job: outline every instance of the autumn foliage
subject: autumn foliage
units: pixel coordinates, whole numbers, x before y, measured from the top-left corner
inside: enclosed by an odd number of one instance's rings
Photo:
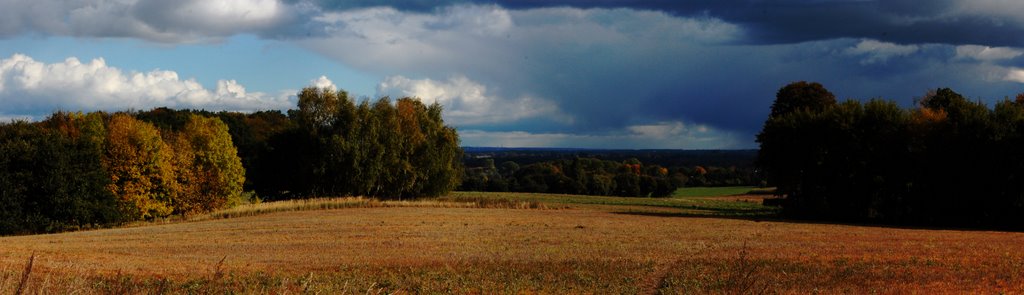
[[[200,214],[264,198],[273,199],[355,195],[385,198],[405,198],[442,195],[454,189],[460,182],[462,167],[458,133],[444,123],[440,104],[426,105],[414,98],[367,100],[357,101],[345,92],[309,87],[298,93],[298,108],[285,114],[279,111],[244,113],[158,108],[142,112],[55,113],[44,121],[0,123],[0,196],[0,234],[49,232],[184,215]]]
[[[344,91],[309,87],[298,92],[298,108],[285,113],[278,111],[263,111],[246,114],[231,112],[211,112],[199,110],[175,110],[163,108],[137,113],[136,117],[172,133],[207,134],[191,130],[193,117],[218,119],[225,124],[231,140],[237,149],[245,176],[241,184],[246,200],[254,194],[263,200],[276,200],[322,196],[338,196],[353,195],[383,198],[404,198],[441,195],[451,191],[460,183],[462,167],[458,133],[443,122],[441,105],[427,105],[414,98],[357,100]],[[177,167],[191,167],[191,163],[207,163],[200,166],[210,167],[210,163],[231,163],[188,154],[188,149],[175,148]],[[195,137],[164,137],[175,147],[207,142],[214,148],[227,146],[223,141],[219,144]],[[199,182],[182,180],[210,171],[178,168],[178,182],[194,191]],[[233,191],[225,195],[235,196],[237,180],[226,179]],[[188,204],[182,213],[206,210]],[[232,171],[238,168],[217,164],[222,171]],[[195,194],[182,200],[191,200]]]
[[[211,211],[240,203],[245,172],[228,132],[228,127],[218,119],[192,115],[181,131],[171,137],[174,146],[177,181],[180,187],[177,198],[176,209],[179,213],[195,213]]]
[[[172,165],[173,151],[162,139],[159,131],[152,125],[138,120],[126,114],[115,114],[107,122],[106,148],[102,161],[104,167],[110,175],[111,181],[108,187],[119,200],[120,210],[126,219],[135,220],[166,216],[172,213],[174,200],[178,191]]]
[[[178,131],[162,130],[127,113],[108,114],[100,112],[86,114],[58,112],[38,123],[16,122],[0,125],[0,185],[0,234],[57,231],[163,217],[173,214],[206,211],[226,207],[229,199],[240,194],[244,174],[226,128],[218,119],[195,117],[186,128]],[[188,139],[191,144],[173,145],[184,141],[176,138]],[[190,155],[191,159],[185,160],[180,155]]]

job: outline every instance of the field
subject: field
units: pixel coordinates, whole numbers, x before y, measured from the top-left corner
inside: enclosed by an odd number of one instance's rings
[[[740,187],[689,187],[680,189],[673,193],[673,197],[679,198],[694,197],[716,197],[721,196],[742,195],[756,189],[755,187],[748,187],[742,186]]]
[[[633,293],[654,294],[705,293],[1024,293],[1024,233],[900,228],[794,222],[776,219],[774,210],[750,201],[755,196],[698,196],[686,191],[671,199],[639,199],[531,194],[512,194],[459,192],[435,201],[385,202],[355,198],[257,205],[183,221],[71,233],[0,238],[0,294],[29,293],[308,293],[312,294],[391,293]]]

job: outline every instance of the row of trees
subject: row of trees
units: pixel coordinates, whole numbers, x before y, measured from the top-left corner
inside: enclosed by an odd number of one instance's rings
[[[591,158],[575,158],[536,163],[521,167],[513,161],[504,162],[499,166],[495,166],[493,161],[485,161],[485,166],[466,169],[466,177],[459,189],[474,191],[508,191],[613,196],[638,197],[667,197],[687,180],[680,174],[670,174],[669,169],[654,165],[644,165],[634,158],[623,162],[610,161]]]
[[[440,104],[426,105],[415,99],[403,98],[393,102],[389,98],[358,103],[345,92],[307,87],[299,93],[298,109],[287,112],[269,111],[248,113],[194,111],[159,108],[144,112],[94,113],[87,114],[58,112],[41,122],[16,122],[0,124],[0,213],[0,234],[48,232],[211,211],[250,201],[255,193],[265,198],[278,199],[317,196],[360,195],[386,198],[400,198],[442,195],[458,186],[462,170],[458,133],[442,121]]]
[[[778,192],[786,196],[783,211],[791,216],[822,219],[912,224],[973,226],[1024,227],[1024,129],[1024,96],[1018,96],[1016,101],[1003,100],[990,109],[983,103],[969,100],[948,88],[938,89],[919,99],[914,108],[904,109],[893,102],[875,99],[867,102],[849,101],[838,103],[830,92],[818,83],[796,82],[780,89],[770,115],[758,137],[761,148],[758,162],[770,184],[778,187]]]
[[[126,113],[111,114],[96,112],[87,114],[58,112],[39,123],[17,122],[0,124],[0,167],[5,167],[0,172],[0,234],[46,232],[167,216],[171,214],[189,214],[222,208],[241,201],[244,172],[228,134],[227,126],[217,119],[191,115],[177,132],[163,131]]]
[[[552,160],[528,164],[522,170],[520,164],[514,161],[505,161],[496,166],[494,159],[486,158],[475,162],[481,162],[474,167],[466,167],[459,190],[467,191],[514,192],[554,192],[570,194],[639,196],[668,196],[658,191],[669,187],[657,188],[658,183],[667,180],[673,190],[682,187],[731,186],[761,186],[763,180],[753,167],[737,167],[697,166],[664,168],[655,164],[645,164],[636,189],[631,188],[622,190],[608,189],[610,185],[596,184],[609,179],[618,184],[615,177],[628,171],[628,165],[640,164],[640,160],[628,159],[620,162],[596,158],[568,157],[569,159]],[[626,188],[632,186],[633,181],[622,181]],[[563,167],[569,167],[570,175],[565,174]],[[608,176],[594,178],[594,174]],[[552,171],[559,171],[562,173],[549,173]],[[626,193],[639,191],[639,194]],[[581,171],[574,167],[583,167]],[[659,174],[664,170],[666,175]]]
[[[462,172],[461,151],[457,131],[443,123],[440,104],[426,105],[416,99],[404,98],[394,101],[387,97],[374,101],[357,101],[346,92],[319,88],[305,88],[298,95],[298,108],[287,112],[267,111],[244,114],[232,112],[213,112],[161,108],[137,114],[138,118],[172,130],[191,115],[215,116],[226,123],[248,176],[245,188],[266,199],[283,199],[319,196],[357,195],[383,198],[403,198],[441,195],[454,189],[460,183]]]

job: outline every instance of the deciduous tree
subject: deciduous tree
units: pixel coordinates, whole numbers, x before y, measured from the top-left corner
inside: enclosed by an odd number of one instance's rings
[[[192,115],[173,141],[177,179],[180,187],[175,206],[176,211],[183,213],[191,213],[206,212],[239,204],[244,180],[244,169],[229,135],[227,125],[216,118]]]
[[[178,190],[172,167],[173,152],[162,139],[159,130],[151,124],[138,120],[127,114],[115,114],[108,120],[106,148],[103,158],[103,165],[110,174],[111,182],[108,188],[120,200],[121,210],[125,217],[135,220],[166,216],[173,212],[173,201]]]
[[[805,110],[813,112],[819,112],[828,107],[836,104],[835,96],[823,86],[820,83],[800,81],[789,84],[782,88],[777,92],[776,99],[771,108],[771,117],[780,116],[800,110]]]

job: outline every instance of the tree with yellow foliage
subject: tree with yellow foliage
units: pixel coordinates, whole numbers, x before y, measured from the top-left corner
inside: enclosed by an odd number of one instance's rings
[[[240,203],[244,178],[244,169],[233,144],[227,126],[220,119],[195,115],[191,115],[181,131],[171,137],[174,154],[175,171],[180,190],[177,196],[175,207],[176,213],[190,214],[210,211],[227,207]]]
[[[120,210],[128,220],[148,219],[167,216],[172,213],[177,186],[172,167],[173,153],[161,138],[159,130],[151,124],[140,121],[127,114],[115,114],[108,120],[107,127],[106,148],[101,161],[110,174],[111,182],[108,187],[120,201]]]

